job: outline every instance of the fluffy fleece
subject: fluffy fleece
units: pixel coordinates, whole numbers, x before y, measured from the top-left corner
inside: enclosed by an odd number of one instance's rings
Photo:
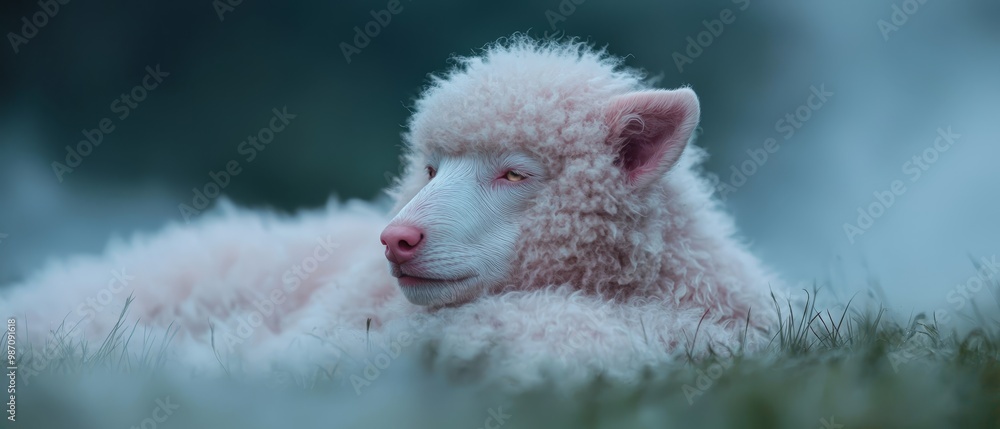
[[[705,151],[689,143],[670,172],[639,188],[631,186],[617,159],[616,139],[630,118],[609,118],[607,112],[616,96],[648,89],[640,72],[623,68],[619,60],[580,43],[539,42],[519,36],[487,47],[479,56],[458,59],[456,68],[435,78],[420,97],[406,134],[405,172],[392,192],[395,208],[368,203],[331,204],[323,210],[285,217],[227,207],[189,225],[172,225],[156,234],[112,244],[103,256],[75,258],[48,266],[31,278],[4,291],[0,311],[27,320],[27,336],[41,346],[62,321],[75,328],[72,334],[100,340],[110,329],[126,296],[135,293],[131,315],[155,333],[172,323],[179,329],[170,349],[184,366],[219,370],[219,361],[254,372],[282,365],[336,363],[338,374],[357,389],[369,381],[356,376],[382,350],[395,357],[413,343],[430,342],[437,346],[428,359],[436,365],[484,368],[484,375],[530,384],[552,369],[575,379],[601,372],[616,378],[633,378],[643,366],[673,359],[678,353],[737,348],[744,337],[748,314],[753,308],[747,338],[752,346],[759,343],[771,321],[767,293],[778,281],[735,237],[734,222],[722,211],[698,169]],[[408,303],[387,271],[378,237],[385,224],[428,182],[424,170],[428,153],[461,153],[497,150],[499,145],[529,153],[545,165],[551,179],[535,199],[521,227],[510,281],[462,305],[427,308]],[[123,288],[114,273],[122,269],[131,278]],[[677,126],[692,131],[698,117]]]

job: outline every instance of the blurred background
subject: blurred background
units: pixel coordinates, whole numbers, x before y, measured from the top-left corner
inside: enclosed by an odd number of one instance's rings
[[[0,288],[21,281],[50,260],[80,253],[100,253],[108,240],[186,220],[178,205],[191,205],[199,191],[233,160],[240,168],[221,192],[239,205],[292,212],[324,205],[331,198],[375,199],[399,170],[400,136],[412,102],[430,73],[446,70],[450,56],[471,54],[486,44],[518,31],[537,36],[575,36],[603,47],[659,79],[660,87],[692,86],[700,96],[703,110],[699,143],[712,153],[705,170],[719,177],[720,193],[756,252],[794,285],[827,284],[845,296],[874,282],[882,285],[892,307],[902,311],[959,308],[950,295],[978,274],[974,261],[1000,255],[1000,170],[1000,25],[1000,3],[994,0],[855,0],[834,2],[549,0],[530,2],[363,1],[284,3],[231,0],[167,2],[12,0],[0,5],[0,28],[6,35],[0,64]],[[251,149],[245,141],[270,125],[274,108],[295,115],[270,143]],[[895,179],[906,187],[879,211],[876,193],[890,192]],[[75,158],[87,136],[101,144]],[[984,289],[964,299],[994,300]],[[859,208],[873,216],[859,228]],[[845,223],[858,227],[862,234],[845,232]],[[950,126],[952,138],[935,141]]]

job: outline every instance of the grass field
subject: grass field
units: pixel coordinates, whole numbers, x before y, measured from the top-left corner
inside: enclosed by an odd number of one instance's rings
[[[46,364],[46,370],[18,386],[17,421],[3,427],[64,428],[384,428],[761,428],[848,429],[877,428],[1000,428],[1000,322],[978,310],[967,317],[974,326],[957,331],[920,314],[901,320],[882,310],[861,310],[842,305],[838,311],[818,309],[811,296],[804,305],[774,304],[782,323],[766,351],[724,357],[718,355],[650,368],[635,382],[610,381],[598,376],[584,386],[567,387],[554,378],[547,385],[520,392],[479,382],[466,369],[428,369],[419,356],[434,352],[432,345],[425,345],[408,359],[400,359],[360,396],[343,377],[333,376],[318,363],[316,372],[292,376],[278,373],[258,378],[230,373],[225,377],[203,377],[165,369],[169,338],[136,338],[136,331],[125,325],[128,311],[122,311],[122,322],[100,346],[60,338],[57,357]],[[29,366],[38,348],[29,346],[18,366]],[[142,340],[141,352],[124,346]]]

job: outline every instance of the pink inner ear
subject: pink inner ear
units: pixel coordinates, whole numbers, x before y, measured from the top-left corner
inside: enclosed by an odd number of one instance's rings
[[[653,123],[660,119],[655,117],[643,119],[637,116],[633,116],[627,120],[627,124],[622,131],[623,142],[619,152],[619,166],[629,173],[629,179],[633,180],[636,176],[651,173],[671,145],[659,143],[667,141],[676,128],[676,124],[667,121],[651,124],[651,118]]]
[[[641,186],[649,183],[666,173],[676,162],[683,150],[698,120],[699,110],[697,98],[690,89],[682,89],[674,91],[655,90],[632,93],[617,97],[608,105],[607,116],[610,132],[607,142],[619,151],[615,164],[623,169],[629,182]]]

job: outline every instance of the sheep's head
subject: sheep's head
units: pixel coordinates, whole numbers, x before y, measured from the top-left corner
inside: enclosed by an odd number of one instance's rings
[[[408,300],[420,305],[439,305],[462,302],[490,289],[582,282],[613,286],[645,281],[625,266],[646,262],[646,269],[656,270],[656,262],[642,261],[642,253],[621,246],[639,246],[636,240],[656,238],[634,235],[645,213],[640,201],[678,160],[698,120],[698,101],[692,90],[651,90],[643,88],[633,72],[617,71],[615,61],[578,45],[540,47],[522,39],[512,47],[495,47],[483,57],[465,59],[465,66],[438,80],[419,98],[406,138],[410,148],[405,160],[407,170],[397,187],[398,213],[381,235],[390,269]]]

